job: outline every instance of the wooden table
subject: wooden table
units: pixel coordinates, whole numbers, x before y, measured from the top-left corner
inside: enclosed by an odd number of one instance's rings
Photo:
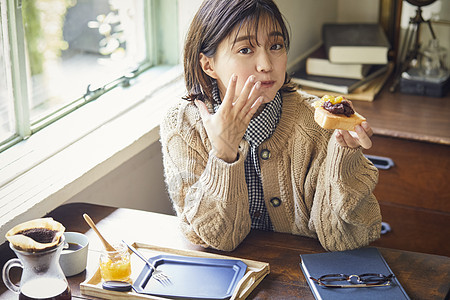
[[[95,234],[88,226],[82,218],[83,213],[89,214],[105,237],[113,241],[124,239],[128,241],[148,243],[165,247],[202,251],[270,263],[270,272],[250,295],[248,299],[293,299],[297,298],[314,299],[299,266],[300,261],[299,254],[325,252],[317,240],[288,234],[258,231],[252,231],[239,247],[233,252],[223,252],[204,248],[190,244],[181,234],[178,229],[176,217],[172,216],[131,209],[109,207],[89,204],[74,203],[61,206],[48,214],[66,227],[66,231],[74,231],[86,233],[90,239],[88,265],[87,271],[68,279],[72,290],[73,299],[89,299],[80,293],[79,284],[91,276],[98,266],[98,257],[103,245]],[[383,248],[379,248],[389,265],[412,299],[444,299],[450,288],[450,257]],[[0,248],[0,257],[5,261],[14,255],[5,243]],[[15,296],[3,284],[0,288],[0,299],[10,299]]]

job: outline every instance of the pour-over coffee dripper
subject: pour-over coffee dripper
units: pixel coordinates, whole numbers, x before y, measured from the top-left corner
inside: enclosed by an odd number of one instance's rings
[[[71,292],[68,283],[59,263],[60,255],[64,245],[64,237],[63,233],[65,228],[59,223],[50,218],[34,220],[20,224],[8,232],[6,236],[10,243],[10,247],[15,253],[17,257],[9,260],[3,267],[2,276],[5,285],[12,291],[19,294],[19,299],[51,299],[60,300],[71,299]],[[11,281],[9,274],[12,267],[19,267],[23,269],[19,286]]]

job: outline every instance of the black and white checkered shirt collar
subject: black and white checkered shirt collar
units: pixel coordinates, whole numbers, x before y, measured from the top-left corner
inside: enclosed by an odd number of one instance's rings
[[[257,147],[273,133],[276,127],[281,116],[282,106],[282,100],[281,95],[278,91],[276,95],[272,102],[267,103],[265,107],[261,113],[256,117],[252,118],[244,136],[244,139],[248,141],[251,147]],[[219,90],[216,82],[214,80],[213,85],[213,91],[212,89],[213,99],[215,102],[213,106],[215,113],[219,109],[221,102]]]

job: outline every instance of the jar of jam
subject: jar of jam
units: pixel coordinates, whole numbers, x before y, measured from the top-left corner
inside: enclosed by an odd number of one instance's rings
[[[130,254],[126,245],[122,243],[113,245],[116,251],[111,251],[103,250],[100,256],[100,270],[101,276],[104,281],[109,281],[113,280],[118,281],[130,281],[131,271]]]

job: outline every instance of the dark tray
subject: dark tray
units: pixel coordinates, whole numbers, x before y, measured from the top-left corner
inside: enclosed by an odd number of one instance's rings
[[[231,297],[236,286],[245,274],[247,268],[246,264],[239,260],[192,257],[169,255],[159,255],[149,259],[159,271],[161,270],[170,277],[171,285],[164,285],[156,280],[151,278],[153,270],[146,264],[133,285],[133,289],[138,293],[176,298],[201,299],[227,299]]]

